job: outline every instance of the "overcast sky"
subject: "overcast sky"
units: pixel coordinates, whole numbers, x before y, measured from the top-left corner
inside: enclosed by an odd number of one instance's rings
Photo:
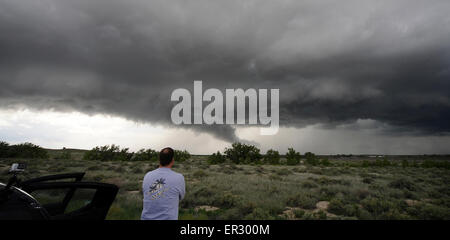
[[[0,140],[14,143],[28,141],[47,147],[68,147],[91,148],[96,145],[116,143],[134,150],[144,147],[156,148],[173,146],[197,153],[210,153],[224,148],[234,141],[249,141],[265,149],[274,148],[283,152],[291,146],[300,151],[312,151],[320,153],[380,153],[397,154],[450,153],[450,86],[450,0],[372,0],[336,1],[208,0],[121,0],[0,0]],[[176,126],[171,123],[170,114],[173,104],[170,100],[171,91],[180,87],[192,89],[194,80],[202,80],[205,88],[275,88],[280,89],[280,132],[274,136],[260,136],[258,128],[227,126]]]

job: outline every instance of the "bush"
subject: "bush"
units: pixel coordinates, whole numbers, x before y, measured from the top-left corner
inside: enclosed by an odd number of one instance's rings
[[[386,158],[388,157],[384,157],[383,160],[377,159],[376,158],[375,162],[370,162],[369,164],[370,166],[381,167],[391,166],[391,162]]]
[[[264,157],[264,162],[270,164],[274,165],[278,165],[280,161],[280,157],[279,152],[271,149],[267,151]]]
[[[428,204],[418,204],[418,205],[414,207],[416,211],[416,215],[421,219],[430,220],[446,220],[450,219],[450,214],[447,208],[443,207],[444,206],[439,206]]]
[[[6,158],[9,157],[9,153],[10,147],[8,143],[6,142],[0,141],[0,157]]]
[[[199,170],[195,172],[194,171],[193,176],[196,178],[202,178],[208,176],[208,174],[202,170]]]
[[[294,209],[294,210],[293,212],[295,217],[297,218],[301,218],[305,215],[305,211],[300,209]]]
[[[399,178],[392,181],[387,185],[392,188],[402,189],[406,189],[411,191],[415,191],[417,190],[415,184],[411,181],[405,178]]]
[[[260,161],[262,157],[260,153],[260,149],[252,145],[250,145],[239,143],[233,143],[231,148],[227,148],[224,152],[227,158],[231,160],[232,162],[236,164],[255,163],[260,163]]]
[[[286,205],[287,203],[287,206],[295,207],[299,207],[305,209],[315,209],[316,199],[310,195],[308,194],[295,194],[297,195],[290,196],[287,200]]]
[[[364,159],[362,163],[362,167],[365,167],[363,168],[369,167],[370,164],[369,161],[365,160]]]
[[[37,145],[35,145],[31,143],[25,143],[14,145],[9,145],[8,143],[4,142],[0,142],[0,157],[5,158],[29,158],[46,159],[50,156],[48,156],[48,152],[43,148]]]
[[[342,200],[334,198],[334,199],[331,200],[328,209],[328,211],[337,215],[352,216],[358,216],[359,214],[359,207],[358,205],[346,204],[343,203]]]
[[[244,217],[244,220],[273,220],[274,218],[272,214],[267,210],[262,208],[256,208],[254,209],[253,209],[252,213],[251,213]]]
[[[309,189],[318,187],[318,185],[311,181],[306,181],[304,182],[300,185],[304,188],[308,188]]]
[[[86,152],[83,157],[83,159],[88,160],[112,161],[129,161],[133,157],[133,153],[128,152],[129,148],[120,149],[120,147],[116,145],[112,144],[113,145],[108,145],[100,147],[96,147],[91,150]]]
[[[382,165],[383,167],[392,165],[390,161],[386,158],[388,157],[384,157],[383,162],[382,160]]]
[[[214,153],[208,157],[208,163],[211,164],[217,164],[224,163],[226,159],[225,156],[220,153],[220,151],[217,151],[217,153]]]
[[[140,149],[139,151],[133,154],[132,161],[158,161],[158,152],[152,149]]]
[[[331,164],[328,158],[325,158],[321,159],[321,160],[319,164],[325,166],[330,166]]]
[[[178,162],[183,162],[189,159],[191,156],[189,152],[185,150],[181,151],[182,150],[174,150],[175,154],[174,152],[174,160]]]
[[[370,184],[374,182],[374,179],[371,177],[364,177],[362,181],[363,183]]]
[[[93,171],[101,170],[101,167],[97,165],[95,165],[88,167],[87,170],[92,171]]]
[[[61,153],[58,157],[59,159],[70,160],[72,157],[71,152],[65,148],[64,147]]]
[[[376,218],[378,218],[383,214],[387,212],[395,207],[394,204],[389,201],[384,199],[379,199],[370,197],[361,201],[362,206]]]
[[[321,199],[325,200],[329,200],[328,201],[335,197],[339,192],[339,190],[335,188],[329,187],[321,187],[319,190],[320,195],[321,193]]]
[[[132,173],[136,174],[140,174],[145,172],[144,171],[140,166],[136,166],[132,169]]]
[[[359,198],[357,199],[364,199],[368,197],[369,195],[370,197],[370,193],[369,190],[365,189],[357,189],[355,192],[355,196]]]
[[[421,167],[426,168],[434,168],[432,167],[441,168],[450,169],[450,161],[440,161],[426,160],[422,162]]]
[[[319,164],[319,161],[315,154],[310,152],[307,152],[305,153],[306,163],[314,166]]]
[[[300,153],[295,151],[293,148],[288,148],[288,153],[286,154],[287,164],[288,165],[296,165],[300,163]]]
[[[404,159],[402,161],[402,166],[403,168],[408,167],[409,167],[409,163],[408,160]]]
[[[237,206],[238,203],[241,202],[241,198],[239,196],[226,192],[227,193],[222,193],[216,196],[215,197],[212,202],[212,205],[221,208],[231,208]]]
[[[273,171],[275,173],[280,176],[286,176],[292,173],[289,169],[283,168],[281,169],[280,169]]]

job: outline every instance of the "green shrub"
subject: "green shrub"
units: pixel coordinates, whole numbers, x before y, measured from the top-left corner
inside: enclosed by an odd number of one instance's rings
[[[314,217],[319,220],[325,220],[327,219],[327,215],[326,214],[323,210],[319,210],[318,212],[314,213]]]
[[[320,192],[321,199],[326,200],[330,200],[335,197],[338,192],[340,192],[335,188],[327,187],[323,187],[319,189],[319,194]]]
[[[212,202],[212,205],[221,208],[231,208],[237,206],[238,203],[242,201],[241,200],[239,196],[231,194],[231,193],[226,192],[215,196],[215,197]]]
[[[130,191],[136,191],[140,190],[140,186],[139,183],[135,182],[129,182],[125,183],[122,187],[121,185],[121,190]]]
[[[220,151],[217,151],[217,153],[214,153],[208,157],[208,163],[211,164],[217,164],[224,163],[226,159],[225,156],[220,153]]]
[[[62,150],[60,155],[57,157],[60,159],[68,160],[72,159],[72,156],[70,151],[65,148],[62,149],[64,150]]]
[[[3,158],[28,158],[43,159],[47,159],[49,156],[47,150],[37,145],[35,145],[31,143],[25,143],[14,145],[9,145],[8,143],[4,142],[0,142],[0,157]]]
[[[208,175],[205,171],[201,170],[199,170],[195,172],[194,171],[193,176],[196,178],[203,178],[208,176]]]
[[[152,149],[140,149],[138,152],[134,153],[132,158],[130,159],[133,161],[158,161],[158,159],[159,153]]]
[[[189,152],[185,150],[181,151],[182,150],[175,150],[174,153],[174,160],[178,162],[183,162],[189,159],[191,156]]]
[[[246,201],[237,207],[239,210],[244,216],[249,214],[253,212],[256,207],[257,209],[257,204],[251,201]]]
[[[359,214],[359,206],[354,204],[346,204],[342,202],[342,200],[335,198],[331,200],[328,209],[328,211],[337,215],[352,216],[358,216]]]
[[[209,219],[207,214],[199,212],[195,213],[181,213],[180,211],[180,215],[179,220],[207,220]]]
[[[315,154],[310,152],[306,152],[305,155],[306,160],[306,164],[312,165],[314,166],[319,164],[319,161]]]
[[[318,185],[311,181],[306,181],[304,182],[300,185],[304,188],[309,188],[307,189],[314,188],[318,187]]]
[[[114,171],[118,173],[126,173],[127,172],[125,167],[121,166],[118,166],[114,168]]]
[[[293,213],[294,213],[295,218],[301,218],[305,215],[305,211],[301,209],[294,209]]]
[[[407,220],[411,219],[411,217],[401,212],[400,210],[396,209],[390,209],[390,210],[384,213],[380,216],[381,219],[388,220]]]
[[[319,164],[325,166],[330,166],[331,164],[331,163],[328,158],[325,158],[321,159]]]
[[[363,168],[369,167],[370,164],[369,161],[365,160],[364,159],[362,163],[362,167],[365,167]]]
[[[87,170],[92,171],[93,171],[101,170],[101,167],[97,165],[95,165],[88,167]]]
[[[260,149],[252,145],[250,145],[239,143],[233,143],[231,148],[227,148],[224,152],[227,158],[230,159],[233,163],[238,164],[260,163],[260,161],[262,157],[260,153]]]
[[[270,176],[269,174],[269,180],[276,181],[281,181],[282,180],[282,176],[281,178],[280,175],[275,174],[271,174]]]
[[[423,161],[421,165],[421,167],[426,168],[433,168],[433,167],[437,168],[441,168],[450,169],[450,161],[447,160],[443,161],[435,161],[427,159],[428,160]]]
[[[270,150],[267,151],[264,157],[264,162],[268,164],[277,165],[280,163],[280,156],[278,151],[270,149]]]
[[[240,220],[244,217],[242,213],[243,212],[240,212],[238,208],[230,208],[232,209],[228,209],[222,214],[218,217],[221,220]]]
[[[102,146],[100,147],[98,146],[86,152],[83,157],[84,160],[89,160],[112,161],[157,161],[158,159],[159,153],[152,149],[142,149],[135,153],[133,152],[129,152],[128,148],[121,149],[119,146],[113,144],[111,145]],[[174,150],[174,157],[175,161],[181,162],[185,161],[191,157],[190,153],[186,151]]]
[[[359,199],[364,199],[368,197],[369,195],[370,197],[370,193],[369,190],[365,189],[357,189],[355,192],[355,196]]]
[[[286,202],[287,206],[298,207],[306,209],[315,209],[316,199],[312,196],[308,194],[296,194],[294,195],[289,197]]]
[[[417,188],[413,182],[405,178],[399,178],[392,181],[387,185],[392,188],[402,189],[406,189],[410,191],[416,191],[417,189]]]
[[[408,160],[404,159],[402,161],[402,166],[403,168],[408,167],[409,167],[409,163]]]
[[[268,210],[261,208],[256,208],[254,209],[253,209],[252,213],[249,214],[244,217],[244,220],[273,220],[274,218],[274,217]]]
[[[383,213],[387,212],[391,209],[395,207],[393,203],[385,199],[382,199],[369,197],[361,201],[362,206],[376,218],[380,218],[381,217]]]
[[[300,157],[301,157],[299,152],[297,152],[292,148],[288,148],[288,151],[286,155],[287,165],[298,165],[300,162]]]
[[[257,166],[255,169],[255,173],[256,172],[260,174],[264,174],[265,172],[265,168],[261,166]]]
[[[391,162],[386,158],[388,157],[384,157],[382,164],[383,167],[392,165]]]
[[[283,168],[281,169],[276,170],[273,172],[280,176],[286,176],[292,173],[289,169]]]
[[[446,207],[429,204],[419,204],[409,209],[409,210],[410,215],[411,213],[418,217],[420,218],[418,219],[431,220],[446,220],[450,219],[450,213]],[[411,211],[412,209],[416,211]]]
[[[129,148],[120,149],[120,146],[119,146],[112,144],[113,145],[109,145],[98,147],[98,146],[88,151],[84,154],[83,159],[88,160],[113,161],[128,161],[132,159],[133,155],[133,153],[128,152]]]
[[[132,173],[136,174],[140,174],[144,172],[144,171],[140,166],[136,166],[132,169]]]
[[[10,152],[8,151],[10,151],[10,147],[9,143],[1,141],[0,142],[0,157],[5,158],[9,157]]]
[[[372,160],[372,162],[368,162],[369,167],[370,166],[379,167],[383,167],[392,166],[392,163],[386,158],[388,157],[384,157],[383,160],[377,159],[373,162]]]
[[[364,177],[362,181],[363,183],[370,184],[374,182],[374,179],[371,177]]]
[[[310,180],[314,180],[315,181],[321,185],[330,185],[334,184],[345,185],[350,185],[350,182],[348,180],[340,179],[335,179],[326,177],[322,177],[316,178],[311,177],[307,178]]]

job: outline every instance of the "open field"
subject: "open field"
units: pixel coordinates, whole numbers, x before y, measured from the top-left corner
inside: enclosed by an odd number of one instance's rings
[[[236,165],[228,162],[217,165],[211,165],[206,162],[207,156],[192,156],[189,160],[175,165],[174,170],[183,174],[186,180],[186,198],[181,202],[180,219],[450,219],[450,169],[443,167],[421,167],[420,163],[426,158],[432,158],[436,161],[450,161],[449,157],[429,156],[387,156],[390,166],[368,166],[363,163],[372,162],[376,159],[366,156],[329,157],[330,165],[313,166],[302,163],[296,166],[278,165]],[[29,169],[22,175],[23,179],[51,174],[74,172],[87,172],[84,181],[97,181],[117,184],[120,188],[119,193],[106,219],[139,219],[142,207],[142,197],[141,182],[145,173],[157,167],[157,162],[131,162],[82,160],[83,150],[71,150],[71,159],[61,159],[59,150],[49,150],[49,159],[0,159],[0,182],[6,182],[8,176],[6,172],[12,162],[26,162]]]

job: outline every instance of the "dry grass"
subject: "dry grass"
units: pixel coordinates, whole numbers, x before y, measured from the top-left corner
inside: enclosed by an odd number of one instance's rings
[[[180,219],[446,219],[450,219],[450,170],[443,168],[426,168],[393,166],[381,167],[362,167],[355,163],[361,163],[362,159],[331,159],[331,166],[310,166],[302,164],[296,166],[276,165],[234,165],[230,164],[208,165],[204,156],[194,156],[186,162],[176,164],[174,170],[183,174],[186,180],[187,192],[185,199],[181,202]],[[23,177],[28,178],[50,174],[86,171],[86,180],[112,183],[120,186],[120,191],[108,215],[107,219],[139,219],[142,207],[142,179],[146,172],[156,168],[157,163],[135,162],[103,162],[82,160],[81,155],[75,152],[70,160],[51,158],[47,160],[17,159],[0,159],[1,183],[7,179],[5,173],[11,162],[28,162],[28,170]]]

